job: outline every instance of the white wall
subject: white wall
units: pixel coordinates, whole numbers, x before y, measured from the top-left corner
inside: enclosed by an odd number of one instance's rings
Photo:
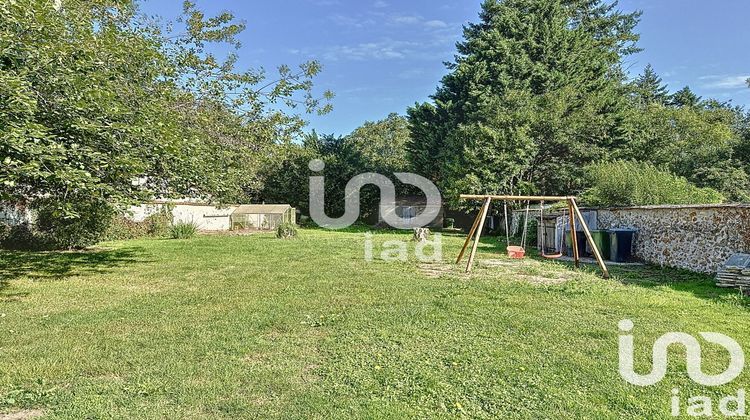
[[[201,231],[225,231],[230,229],[230,216],[237,206],[232,206],[221,208],[209,205],[181,204],[175,204],[172,212],[175,222],[195,223]],[[147,217],[159,211],[164,204],[144,204],[137,206],[133,206],[128,210],[133,214],[129,217],[136,222],[141,222]]]
[[[24,208],[22,209],[12,205],[6,205],[0,204],[0,222],[13,226],[25,223],[30,223],[32,219],[31,214],[29,210]]]

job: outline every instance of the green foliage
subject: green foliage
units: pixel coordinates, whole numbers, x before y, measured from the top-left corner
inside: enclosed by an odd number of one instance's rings
[[[623,58],[637,49],[635,27],[641,14],[617,11],[617,1],[486,0],[483,4],[479,22],[467,25],[458,52],[431,103],[416,104],[407,111],[411,138],[406,147],[414,170],[438,183],[445,196],[454,204],[459,193],[525,193],[574,194],[587,187],[583,168],[590,163],[615,159],[633,159],[661,166],[699,186],[717,189],[732,201],[750,201],[750,118],[744,110],[713,100],[703,100],[686,87],[672,95],[651,65],[629,83],[622,68]]]
[[[750,201],[750,178],[742,162],[741,146],[742,142],[739,131],[743,118],[741,111],[719,103],[708,101],[696,106],[666,106],[656,103],[634,107],[628,118],[632,132],[623,148],[612,154],[619,157],[652,163],[660,167],[665,167],[675,174],[686,178],[692,183],[702,187],[710,187],[720,191],[733,201]]]
[[[4,249],[17,250],[45,250],[53,247],[49,238],[32,231],[32,227],[27,223],[23,223],[10,226],[3,224],[4,233],[0,239],[0,247]]]
[[[170,234],[172,239],[191,239],[197,234],[198,228],[197,224],[193,222],[177,222],[172,225],[170,229]]]
[[[700,103],[702,98],[694,93],[688,86],[686,86],[670,96],[670,104],[677,107],[697,107]]]
[[[642,205],[675,204],[699,204],[720,203],[725,199],[718,191],[708,188],[701,188],[694,185],[684,178],[657,168],[649,163],[619,160],[612,162],[606,162],[590,165],[586,169],[590,176],[591,187],[583,194],[583,200],[587,205],[598,206],[619,206]]]
[[[645,68],[643,73],[637,77],[633,83],[633,92],[636,100],[643,104],[658,103],[664,105],[669,101],[670,97],[667,87],[663,83],[662,79],[657,74],[649,63]],[[687,95],[682,99],[688,99]]]
[[[79,249],[93,245],[103,239],[115,213],[115,211],[109,203],[102,201],[94,201],[87,198],[74,201],[70,199],[63,202],[52,199],[42,199],[34,201],[33,208],[37,217],[33,227],[35,232],[57,248],[66,249]]]
[[[393,173],[407,171],[409,167],[406,145],[410,137],[406,118],[391,113],[386,119],[373,122],[367,122],[347,136],[321,135],[314,131],[305,137],[301,145],[291,144],[277,150],[277,154],[267,168],[264,183],[264,188],[257,198],[258,201],[288,203],[305,213],[309,213],[309,185],[308,176],[312,174],[307,166],[312,159],[322,159],[325,164],[326,210],[329,215],[334,216],[342,213],[344,205],[345,186],[354,176],[368,172],[374,172],[391,177]],[[374,187],[368,186],[362,189],[360,199],[364,218],[373,212],[379,199],[379,190]],[[400,192],[409,191],[404,188],[400,188]]]
[[[146,223],[142,222],[137,222],[127,217],[120,215],[116,215],[113,219],[109,227],[103,236],[103,240],[128,240],[142,238],[149,236]]]
[[[602,159],[617,135],[620,114],[625,102],[621,80],[620,56],[636,50],[634,43],[639,37],[632,32],[640,14],[624,14],[615,9],[616,4],[599,1],[489,0],[483,3],[479,22],[465,26],[463,41],[458,44],[458,54],[434,96],[434,105],[417,105],[408,111],[412,138],[409,148],[411,156],[422,156],[414,166],[438,181],[448,198],[456,199],[459,193],[482,192],[526,192],[567,193],[583,185],[582,165]],[[435,162],[427,161],[435,155]]]
[[[302,63],[296,70],[283,64],[275,77],[260,69],[237,70],[237,37],[245,28],[229,13],[206,17],[192,2],[184,2],[183,17],[175,24],[161,25],[138,13],[134,0],[63,1],[61,10],[55,10],[53,1],[20,0],[0,3],[0,133],[0,199],[18,203],[32,203],[40,197],[59,197],[54,210],[56,218],[67,222],[84,216],[77,211],[82,201],[105,202],[117,206],[155,197],[196,196],[220,202],[248,200],[247,192],[260,189],[261,178],[258,172],[279,143],[288,143],[300,134],[304,121],[299,112],[329,112],[332,93],[313,96],[313,78],[322,70],[319,62]],[[227,43],[225,58],[219,57],[207,50],[209,44]]]
[[[539,222],[536,218],[532,218],[528,221],[527,232],[527,237],[526,239],[527,247],[536,247],[537,241],[539,230]],[[529,216],[533,217],[533,213]]]
[[[300,227],[314,227],[315,225],[314,221],[308,216],[304,215],[301,215],[299,219],[298,223]]]
[[[444,228],[446,228],[450,229],[454,228],[455,220],[456,219],[450,218],[444,218],[444,222],[443,224]]]
[[[170,229],[173,223],[173,218],[171,206],[163,206],[156,212],[146,217],[142,223],[144,224],[147,235],[153,237],[167,237],[170,233]]]
[[[289,239],[297,237],[298,233],[297,226],[292,223],[287,222],[280,224],[277,228],[276,233],[276,237],[280,239]]]
[[[441,179],[443,171],[443,162],[447,161],[451,151],[445,145],[445,137],[447,128],[441,121],[437,114],[438,110],[432,103],[418,103],[411,107],[407,111],[410,134],[410,138],[406,145],[409,161],[414,172],[431,180],[436,183]]]
[[[407,119],[397,114],[393,113],[382,120],[373,122],[367,121],[347,136],[346,141],[356,152],[356,158],[361,161],[361,166],[368,171],[380,173],[385,175],[395,172],[402,172],[408,169],[409,165],[406,150],[406,145],[410,138],[410,134]]]
[[[172,215],[168,208],[164,208],[148,216],[142,222],[137,222],[123,215],[118,215],[114,216],[111,223],[104,236],[103,240],[125,240],[152,237],[166,237],[170,235],[172,222]]]

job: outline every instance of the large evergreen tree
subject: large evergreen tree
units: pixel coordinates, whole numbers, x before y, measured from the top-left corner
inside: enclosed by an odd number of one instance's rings
[[[699,105],[702,98],[693,92],[689,87],[690,86],[686,86],[681,89],[670,96],[669,103],[670,105],[678,107],[695,107]]]
[[[633,83],[633,91],[635,98],[643,105],[647,105],[652,103],[656,103],[664,105],[668,103],[669,97],[668,89],[661,79],[654,70],[650,63],[645,68],[642,74],[637,77]]]
[[[632,32],[640,14],[623,14],[616,9],[616,3],[607,3],[600,0],[488,0],[483,3],[479,22],[464,27],[464,40],[457,45],[458,52],[434,97],[434,105],[417,105],[409,110],[413,140],[409,147],[416,160],[434,158],[439,164],[421,164],[429,176],[435,177],[449,197],[464,192],[536,191],[547,193],[563,193],[580,189],[582,181],[581,167],[586,163],[600,159],[618,142],[620,111],[625,106],[620,61],[622,55],[634,52],[637,35]]]

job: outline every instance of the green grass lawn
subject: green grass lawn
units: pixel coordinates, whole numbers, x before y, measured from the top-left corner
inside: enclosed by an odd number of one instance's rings
[[[555,261],[527,260],[509,265],[492,237],[480,244],[479,261],[500,260],[500,265],[480,264],[470,276],[454,265],[420,266],[413,258],[404,262],[364,261],[364,233],[302,230],[299,239],[281,240],[266,234],[250,236],[200,236],[191,240],[143,240],[103,244],[95,251],[74,253],[0,252],[0,413],[36,408],[51,418],[118,417],[151,418],[257,418],[530,417],[571,418],[670,417],[670,390],[677,386],[685,400],[693,394],[720,397],[748,385],[749,370],[727,386],[708,388],[692,383],[685,372],[684,350],[674,349],[667,378],[654,387],[642,388],[625,383],[618,374],[618,321],[627,317],[635,322],[636,360],[641,374],[651,369],[651,347],[656,338],[669,331],[725,333],[750,350],[750,304],[736,292],[714,288],[711,278],[670,269],[611,267],[613,280],[600,280],[593,267],[578,271]],[[703,343],[705,372],[719,373],[729,359],[720,347]],[[462,237],[444,237],[444,256],[449,262],[458,253]],[[409,238],[408,234],[376,233],[374,242]]]

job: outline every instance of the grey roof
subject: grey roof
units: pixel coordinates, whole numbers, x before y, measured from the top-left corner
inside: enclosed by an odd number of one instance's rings
[[[241,205],[231,214],[283,214],[287,211],[293,207],[287,204],[250,204],[248,205]]]

